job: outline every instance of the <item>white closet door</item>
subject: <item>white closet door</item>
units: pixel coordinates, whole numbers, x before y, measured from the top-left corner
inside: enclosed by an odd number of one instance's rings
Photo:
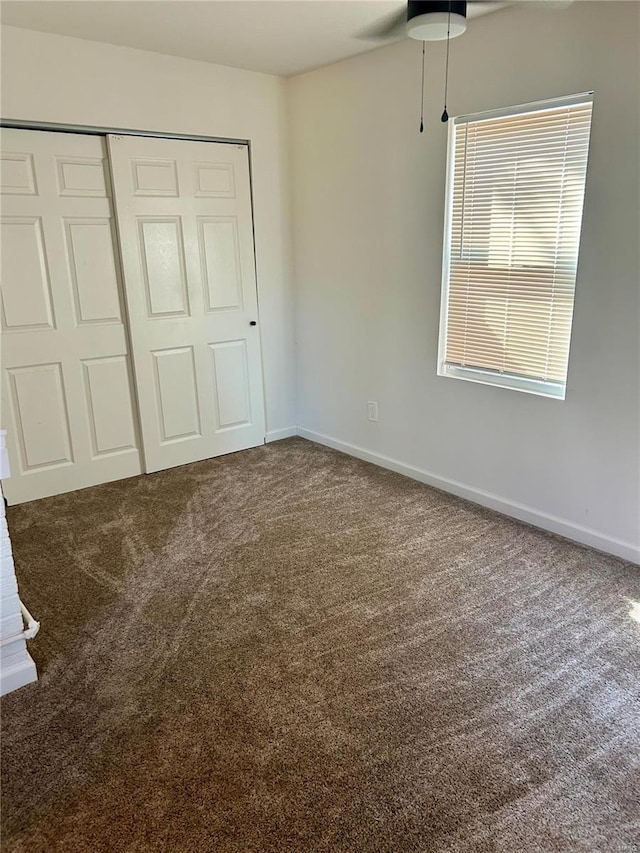
[[[112,218],[105,140],[99,137],[12,129],[2,130],[0,190],[2,194],[2,425],[7,429],[12,476],[4,485],[8,501],[13,504],[138,474],[141,470],[122,307],[121,287],[115,253],[115,230]]]
[[[147,473],[262,444],[265,436],[262,376],[257,307],[247,146],[138,137],[108,136],[141,424]]]

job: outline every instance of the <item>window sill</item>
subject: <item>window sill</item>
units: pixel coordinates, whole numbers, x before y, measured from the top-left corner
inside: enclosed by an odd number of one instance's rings
[[[444,363],[438,366],[438,376],[460,379],[473,382],[532,394],[558,400],[564,400],[566,395],[566,386],[563,384],[533,379],[521,376],[500,373],[492,371]]]

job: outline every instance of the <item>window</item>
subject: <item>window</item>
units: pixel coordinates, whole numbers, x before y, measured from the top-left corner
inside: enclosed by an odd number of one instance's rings
[[[450,136],[438,374],[564,399],[565,391],[592,110],[592,93],[504,110],[455,118]]]

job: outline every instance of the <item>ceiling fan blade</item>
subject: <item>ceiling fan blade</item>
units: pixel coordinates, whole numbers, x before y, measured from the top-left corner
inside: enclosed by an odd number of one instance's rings
[[[356,34],[355,38],[362,40],[373,41],[384,41],[399,38],[406,34],[407,13],[406,6],[379,19],[363,29]]]
[[[575,0],[527,0],[539,8],[545,8],[550,11],[559,11],[568,8]]]
[[[401,38],[406,35],[407,11],[406,7],[390,13],[374,22],[357,33],[354,38],[367,41],[382,42]],[[496,11],[511,5],[528,5],[545,8],[550,11],[562,10],[570,6],[576,0],[468,0],[469,6],[484,7],[488,11]],[[474,17],[473,12],[469,17]]]
[[[512,5],[517,7],[517,5],[543,7],[549,10],[559,10],[564,9],[571,5],[576,0],[506,0],[506,2],[496,2],[493,0],[468,0],[469,4],[475,6],[484,5],[489,6],[504,7]]]

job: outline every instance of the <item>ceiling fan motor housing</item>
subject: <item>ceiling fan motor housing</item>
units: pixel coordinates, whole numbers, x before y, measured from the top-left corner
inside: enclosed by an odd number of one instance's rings
[[[432,1],[426,0],[409,0],[407,11],[407,32],[410,37],[418,40],[429,41],[441,40],[455,37],[462,34],[466,29],[466,2],[455,2],[451,0]]]

